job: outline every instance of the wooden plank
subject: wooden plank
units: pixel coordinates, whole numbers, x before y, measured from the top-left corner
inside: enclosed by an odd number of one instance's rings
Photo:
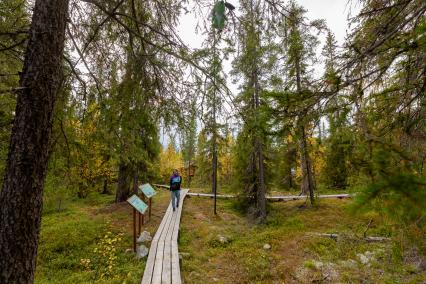
[[[143,277],[141,283],[144,284],[150,284],[152,279],[152,276],[154,268],[156,255],[157,254],[158,240],[164,229],[168,214],[170,214],[171,210],[171,205],[169,205],[161,222],[159,227],[156,232],[151,243],[151,245]]]
[[[214,197],[214,194],[202,193],[187,193],[187,195],[191,196],[208,197]],[[237,196],[231,195],[219,195],[219,194],[215,196],[218,198],[234,198]]]
[[[172,210],[171,202],[170,202],[162,221],[152,241],[147,263],[142,281],[143,284],[160,283],[176,283],[181,284],[181,279],[179,262],[178,245],[177,241],[178,237],[180,222],[183,206],[184,199],[189,190],[190,189],[182,189],[179,203],[179,207],[174,213]]]
[[[180,205],[177,212],[178,213],[177,216],[178,218],[173,231],[174,232],[173,237],[173,241],[174,239],[177,243],[179,230],[181,216],[183,208],[183,203],[184,199],[188,193],[189,189],[185,189],[183,190],[182,190],[180,199],[179,204]]]
[[[170,223],[168,231],[165,238],[164,245],[163,267],[162,272],[162,279],[161,283],[167,283],[167,284],[171,283],[172,276],[171,273],[171,259],[172,241],[173,229],[174,231],[176,220],[178,219],[177,216],[178,210],[176,213],[176,211],[172,213],[172,220]]]
[[[291,195],[286,195],[284,196],[269,196],[265,197],[269,200],[276,201],[281,201],[300,200],[306,199],[308,198],[307,196]],[[348,194],[333,194],[329,195],[319,195],[315,197],[317,198],[349,198],[353,196],[354,195]]]
[[[156,284],[157,284],[161,283],[162,271],[163,260],[164,254],[164,242],[166,234],[170,226],[170,223],[172,219],[172,210],[170,206],[169,214],[167,214],[167,221],[166,221],[164,229],[158,240],[158,244],[157,249],[154,266],[153,274],[152,278],[151,283]]]
[[[172,274],[172,283],[175,284],[175,283],[180,284],[181,282],[180,267],[179,262],[178,241],[180,222],[182,211],[184,199],[189,190],[190,189],[186,189],[181,192],[181,196],[179,204],[180,204],[177,214],[177,219],[175,223],[175,226],[173,230],[172,243],[171,257],[172,263],[171,262]]]
[[[181,282],[181,278],[179,261],[178,244],[176,241],[173,241],[172,246],[172,284],[180,284]]]
[[[291,195],[286,195],[282,196],[266,196],[266,199],[273,201],[283,201],[298,200],[302,200],[308,198],[307,196]],[[315,197],[317,198],[349,198],[353,196],[354,195],[348,194],[332,194],[328,195],[319,195]],[[193,192],[187,194],[190,196],[209,197],[214,197],[214,194],[206,193],[191,193]],[[231,195],[216,195],[217,198],[234,198],[237,196]]]

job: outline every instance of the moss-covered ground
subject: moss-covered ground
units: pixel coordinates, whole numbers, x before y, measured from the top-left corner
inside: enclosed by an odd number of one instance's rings
[[[280,202],[268,204],[269,215],[265,224],[257,224],[249,220],[238,208],[233,200],[218,200],[218,215],[213,215],[213,200],[209,198],[193,197],[185,199],[178,250],[182,253],[182,275],[185,283],[416,283],[426,283],[425,264],[419,251],[411,247],[407,247],[394,236],[395,229],[391,222],[375,214],[357,214],[349,213],[350,200],[321,200],[315,207],[305,206],[303,201]],[[127,203],[113,204],[114,196],[93,193],[85,199],[68,199],[60,203],[48,202],[43,215],[36,278],[36,283],[140,283],[146,260],[136,260],[133,254],[124,252],[132,247],[132,210]],[[153,235],[161,220],[169,199],[169,192],[160,189],[154,199],[152,220],[142,228]],[[393,241],[373,243],[363,240],[363,235],[369,223],[367,234],[373,236],[393,237]],[[318,236],[312,233],[338,233],[341,237],[337,239]],[[270,245],[270,249],[264,248],[266,244]]]

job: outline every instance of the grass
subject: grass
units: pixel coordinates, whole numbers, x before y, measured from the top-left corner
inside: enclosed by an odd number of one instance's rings
[[[59,212],[57,204],[48,204],[43,213],[35,283],[139,283],[143,274],[146,260],[136,260],[133,253],[125,253],[126,249],[132,248],[133,244],[132,210],[127,203],[114,204],[114,196],[93,193],[84,199],[66,199],[61,201],[62,208]],[[142,229],[154,234],[161,220],[167,205],[169,196],[167,192],[159,191],[153,202],[152,221],[148,222]]]
[[[213,215],[213,199],[200,197],[187,198],[184,204],[179,243],[179,250],[183,256],[181,270],[184,283],[426,283],[425,271],[416,264],[420,256],[414,252],[408,260],[405,253],[406,248],[402,248],[398,242],[370,243],[363,241],[362,237],[368,223],[373,219],[367,235],[391,236],[394,231],[391,223],[377,214],[352,215],[348,211],[351,200],[320,200],[315,207],[303,206],[303,201],[279,202],[268,204],[269,214],[265,224],[255,224],[249,221],[232,200],[218,200],[218,215]],[[140,283],[146,260],[135,260],[133,253],[125,253],[132,245],[132,211],[128,203],[113,204],[113,196],[94,193],[83,199],[63,199],[60,208],[54,200],[46,205],[43,214],[36,277],[36,283]],[[170,199],[168,191],[160,190],[154,198],[152,220],[142,228],[154,235]],[[312,235],[313,232],[324,233],[337,233],[344,237],[337,240]],[[359,258],[374,255],[366,265]],[[272,248],[264,249],[264,244],[269,244]],[[193,190],[199,193],[207,189]],[[425,232],[417,232],[421,236]]]
[[[370,219],[374,219],[368,235],[389,235],[389,227],[379,216],[370,214],[356,217],[348,213],[349,200],[324,200],[314,207],[304,207],[301,201],[270,204],[268,218],[265,225],[252,224],[236,208],[231,200],[220,200],[216,217],[212,211],[213,203],[211,199],[193,197],[186,200],[182,220],[179,250],[189,255],[183,258],[182,273],[185,283],[310,283],[315,282],[338,283],[424,283],[426,279],[425,272],[413,267],[408,263],[393,258],[392,243],[368,243],[361,238]],[[311,235],[310,232],[329,233],[338,233],[346,237],[336,240]],[[360,254],[367,254],[374,253],[374,258],[367,265],[360,262]],[[219,236],[225,236],[229,241],[223,244],[218,241]],[[262,248],[266,244],[272,245],[270,250]]]

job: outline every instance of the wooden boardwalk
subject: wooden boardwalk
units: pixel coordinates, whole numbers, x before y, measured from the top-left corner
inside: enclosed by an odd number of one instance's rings
[[[284,195],[280,196],[266,196],[266,199],[272,202],[277,201],[284,201],[301,200],[309,198],[309,196],[303,195]],[[317,198],[322,199],[335,198],[341,199],[344,198],[350,198],[354,196],[354,194],[330,194],[328,195],[318,195],[314,197]],[[207,197],[211,197],[210,198],[214,197],[214,194],[208,193],[199,193],[191,192],[186,194],[189,196]],[[217,194],[216,197],[219,198],[223,199],[236,198],[236,196],[234,195],[225,195]],[[166,185],[154,184],[155,186],[164,188],[168,188],[170,187]]]
[[[144,273],[141,284],[172,283],[181,283],[180,267],[179,263],[178,244],[178,236],[184,198],[190,189],[182,189],[179,204],[179,208],[175,211],[173,211],[171,201],[157,231],[152,241]]]

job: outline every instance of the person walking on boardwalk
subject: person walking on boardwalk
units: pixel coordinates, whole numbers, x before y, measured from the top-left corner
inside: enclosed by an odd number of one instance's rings
[[[173,173],[173,174],[170,179],[170,187],[172,203],[173,211],[174,211],[179,207],[180,193],[182,178],[179,174],[178,170],[174,168]]]

